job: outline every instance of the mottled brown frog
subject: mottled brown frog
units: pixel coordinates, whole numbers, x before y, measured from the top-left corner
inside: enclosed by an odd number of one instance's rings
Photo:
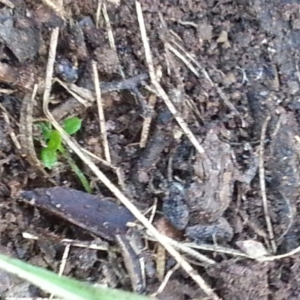
[[[220,238],[231,239],[233,234],[232,229],[228,223],[223,217],[223,213],[228,207],[233,195],[234,184],[237,178],[237,170],[233,163],[230,145],[220,140],[218,136],[218,129],[214,128],[209,130],[205,139],[202,144],[205,150],[205,155],[197,154],[194,166],[195,179],[188,188],[185,189],[185,200],[190,212],[189,223],[185,233],[191,238],[208,239],[215,235]]]
[[[219,139],[220,128],[214,127],[208,131],[207,135],[202,144],[206,154],[197,154],[195,160],[193,167],[193,181],[186,186],[178,187],[178,185],[173,184],[168,197],[165,198],[163,208],[165,207],[164,212],[173,225],[181,230],[184,229],[186,236],[194,240],[205,241],[211,241],[214,237],[218,240],[231,240],[233,235],[233,230],[223,215],[233,198],[234,187],[235,181],[250,182],[256,173],[257,166],[252,167],[250,174],[247,171],[243,176],[237,168],[232,157],[232,152],[230,144]]]
[[[196,218],[206,219],[208,221],[212,222],[217,220],[227,208],[232,198],[233,188],[237,172],[232,160],[230,145],[220,140],[216,129],[212,129],[207,134],[207,136],[202,144],[205,150],[205,155],[197,154],[194,166],[195,181],[185,191],[185,199],[191,213],[196,212]],[[193,222],[190,217],[190,223]]]

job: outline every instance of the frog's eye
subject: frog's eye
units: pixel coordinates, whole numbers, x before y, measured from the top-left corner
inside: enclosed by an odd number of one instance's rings
[[[60,78],[68,83],[74,83],[78,78],[78,70],[77,66],[74,66],[71,62],[66,59],[63,59],[56,63],[55,69],[57,74]]]

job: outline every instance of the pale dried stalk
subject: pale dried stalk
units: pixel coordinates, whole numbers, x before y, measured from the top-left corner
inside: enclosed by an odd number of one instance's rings
[[[62,2],[63,1],[56,1],[59,3],[56,3],[50,0],[42,0],[42,2],[50,8],[60,17],[64,20],[65,20],[66,16],[66,14],[63,7]]]
[[[79,157],[94,173],[98,178],[121,202],[148,230],[159,243],[163,245],[165,249],[169,252],[186,272],[194,279],[207,295],[211,296],[213,300],[219,300],[219,298],[200,276],[191,266],[166,240],[164,236],[159,233],[156,229],[120,190],[106,177],[104,173],[100,171],[98,167],[94,164],[90,158],[83,153],[77,143],[71,139],[69,135],[65,132],[58,122],[53,117],[48,108],[49,102],[49,95],[47,91],[51,90],[52,77],[50,78],[46,78],[45,82],[51,85],[45,85],[45,88],[43,108],[45,114],[53,126],[60,134],[64,143],[75,153],[79,156]],[[51,38],[51,42],[49,51],[49,55],[47,67],[46,76],[52,76],[56,51],[59,29],[60,28],[55,28],[52,33]]]
[[[69,254],[71,245],[69,244],[68,243],[65,247],[62,259],[61,260],[60,268],[59,269],[58,276],[62,276],[65,269],[65,268]],[[51,294],[49,298],[49,299],[53,299],[55,295],[53,294]]]
[[[101,136],[105,157],[106,161],[110,164],[111,164],[111,159],[108,141],[107,138],[107,134],[105,120],[104,112],[101,95],[101,91],[99,82],[99,78],[98,74],[97,65],[95,61],[93,61],[92,64],[93,73],[96,96],[97,104],[98,108],[98,112],[100,131]]]
[[[148,65],[151,81],[154,86],[159,94],[163,99],[171,112],[172,113],[184,132],[188,137],[200,154],[204,154],[205,152],[202,146],[200,145],[195,137],[181,117],[178,114],[175,107],[165,92],[160,85],[156,78],[153,64],[152,57],[149,44],[147,37],[145,25],[141,7],[141,4],[137,1],[135,1],[138,20],[145,53],[146,59]],[[192,267],[165,239],[162,235],[158,233],[152,225],[153,224],[148,224],[155,230],[150,232],[155,238],[159,237],[158,241],[162,244],[165,248],[176,260],[180,265],[191,277],[199,286],[204,292],[214,300],[220,299],[208,285],[204,280]],[[143,217],[145,220],[147,225],[148,221]],[[145,225],[144,221],[142,225]],[[151,227],[147,227],[148,229]]]
[[[96,23],[95,21],[96,25],[96,28],[99,28],[100,22],[100,18],[102,6],[102,2],[103,2],[102,0],[98,0],[98,2],[96,14]]]
[[[156,78],[152,58],[151,52],[147,36],[140,4],[137,0],[136,2],[137,12],[143,44],[147,63],[152,84],[156,89],[159,95],[163,100],[183,131],[200,154],[204,154],[205,151],[189,128],[187,124],[178,113],[176,108],[166,93],[161,86]]]
[[[149,112],[150,115],[145,118],[143,124],[142,128],[140,144],[140,148],[142,148],[146,147],[146,144],[148,139],[150,128],[150,127],[152,120],[152,113],[153,113],[157,98],[157,96],[153,94],[151,94],[149,98],[148,105]]]
[[[55,77],[54,82],[58,82],[61,86],[65,88],[67,92],[71,94],[74,98],[84,106],[87,107],[88,105],[87,103],[92,101],[90,99],[86,100],[73,91],[66,83],[57,78],[56,79]]]
[[[259,175],[260,185],[262,196],[262,201],[267,228],[269,237],[269,240],[271,244],[273,253],[277,253],[276,252],[277,247],[274,239],[274,232],[269,213],[267,200],[265,183],[265,179],[264,158],[264,146],[268,122],[270,121],[271,117],[269,114],[263,124],[261,132],[260,144],[259,155]]]
[[[107,7],[105,1],[103,4],[102,10],[104,18],[105,19],[108,36],[109,43],[111,48],[112,49],[117,53],[116,45],[115,42],[114,37],[110,20],[107,10]],[[118,57],[118,66],[119,72],[122,78],[125,79],[125,75],[123,71],[123,70]]]
[[[15,8],[15,4],[9,0],[0,0],[0,4],[1,3],[7,6],[12,9]]]

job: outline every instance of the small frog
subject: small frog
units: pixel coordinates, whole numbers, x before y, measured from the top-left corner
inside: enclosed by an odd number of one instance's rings
[[[236,169],[233,163],[231,153],[231,148],[229,144],[224,142],[219,139],[217,129],[213,128],[208,133],[202,145],[205,150],[205,155],[197,154],[194,166],[195,179],[185,191],[185,199],[192,215],[195,215],[196,220],[193,220],[193,216],[190,216],[190,223],[197,223],[197,219],[204,219],[209,222],[217,221],[223,214],[223,212],[227,209],[232,198],[234,183],[236,180]]]
[[[207,135],[202,144],[206,154],[197,154],[193,168],[194,177],[191,183],[177,190],[176,197],[174,193],[170,193],[171,197],[166,197],[163,202],[167,204],[168,210],[165,210],[166,215],[173,225],[180,229],[184,226],[186,236],[196,241],[211,241],[214,237],[217,240],[231,240],[233,235],[233,230],[223,215],[232,200],[235,182],[238,181],[249,183],[256,174],[257,166],[251,167],[251,174],[242,175],[233,162],[230,144],[220,140],[219,136],[220,128],[214,127],[208,131]],[[182,208],[181,213],[175,213],[179,205]],[[173,212],[169,213],[173,207]]]

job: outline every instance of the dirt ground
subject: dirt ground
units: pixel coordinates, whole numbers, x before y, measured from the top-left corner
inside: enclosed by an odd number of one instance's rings
[[[93,191],[102,201],[104,215],[94,207],[95,198],[74,190],[85,190],[63,156],[52,170],[44,169],[36,159],[45,145],[39,125],[45,118],[42,108],[43,91],[51,32],[56,27],[60,28],[55,64],[54,77],[78,88],[93,99],[84,107],[57,81],[52,86],[50,109],[58,122],[75,115],[82,119],[82,128],[74,136],[80,146],[103,160],[93,160],[110,180],[144,212],[155,204],[156,208],[154,223],[160,231],[180,242],[192,242],[208,260],[204,261],[187,253],[182,254],[221,299],[292,300],[300,299],[300,261],[298,252],[288,254],[299,246],[300,174],[299,150],[300,94],[299,48],[300,44],[300,0],[219,0],[191,0],[141,1],[142,9],[154,65],[160,84],[177,110],[173,115],[162,98],[151,84],[134,1],[108,1],[99,8],[99,0],[65,0],[63,10],[52,10],[42,1],[12,0],[0,5],[0,112],[0,252],[48,269],[58,272],[66,243],[63,239],[76,241],[86,247],[71,246],[64,274],[82,280],[150,295],[156,292],[168,271],[173,273],[163,290],[156,296],[160,299],[210,299],[184,271],[154,242],[147,242],[147,249],[133,256],[137,262],[142,255],[145,260],[145,283],[134,282],[126,256],[120,249],[125,242],[115,238],[115,233],[124,230],[127,221],[134,221],[126,209],[117,207],[118,202],[106,186],[70,151],[71,156],[89,180]],[[0,297],[45,297],[42,291],[0,271]],[[92,62],[96,62],[100,80],[107,138],[111,160],[109,165],[104,145],[105,135],[100,133],[97,103],[93,100],[95,89]],[[178,116],[182,118],[205,153],[200,153],[191,139],[180,127]],[[35,83],[39,86],[32,109],[27,105]],[[19,196],[23,190],[29,201],[33,196],[39,209],[27,204]],[[151,120],[148,136],[142,132],[147,120]],[[90,248],[92,240],[99,244],[103,250]],[[46,203],[48,198],[56,204],[55,209]],[[254,252],[269,258],[259,260]],[[37,239],[28,238],[24,233],[34,235]],[[112,49],[112,35],[117,51]],[[145,146],[141,145],[141,137],[145,137]],[[66,188],[50,189],[54,186]]]

